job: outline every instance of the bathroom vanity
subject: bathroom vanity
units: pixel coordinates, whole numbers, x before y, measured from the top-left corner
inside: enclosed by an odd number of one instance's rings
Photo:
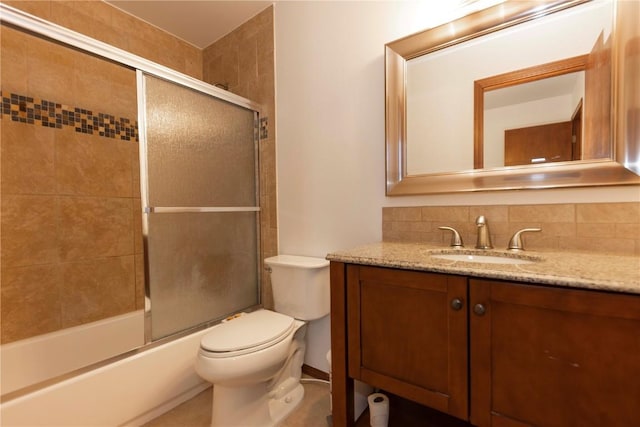
[[[328,255],[331,265],[331,305],[333,426],[353,426],[353,381],[357,380],[479,426],[522,426],[526,425],[575,426],[634,425],[640,418],[640,303],[640,258],[634,257],[538,252],[529,258],[532,262],[520,264],[469,262],[438,258],[446,250],[417,244],[397,243],[380,243]],[[496,257],[514,258],[520,255],[498,251],[489,251]],[[473,256],[481,252],[461,250],[462,254]]]

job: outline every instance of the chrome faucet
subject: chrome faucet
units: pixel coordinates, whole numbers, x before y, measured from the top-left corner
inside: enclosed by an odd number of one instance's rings
[[[488,223],[486,219],[482,214],[476,218],[477,234],[477,238],[476,249],[492,249],[493,247],[491,241],[490,233]]]

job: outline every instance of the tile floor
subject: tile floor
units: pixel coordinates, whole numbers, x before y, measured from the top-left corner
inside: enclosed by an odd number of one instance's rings
[[[328,427],[327,417],[330,413],[329,385],[325,383],[313,382],[303,382],[305,393],[303,401],[300,405],[284,422],[280,427]],[[204,391],[170,411],[147,423],[142,427],[208,427],[211,421],[212,387]]]

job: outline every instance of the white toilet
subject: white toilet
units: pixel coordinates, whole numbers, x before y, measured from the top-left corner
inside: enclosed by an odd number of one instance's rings
[[[329,314],[329,263],[326,259],[287,255],[280,255],[265,259],[265,263],[270,271],[275,311],[262,309],[233,318],[214,327],[202,339],[196,363],[196,371],[200,376],[213,384],[212,427],[247,427],[251,426],[274,427],[280,424],[302,400],[304,392],[300,379],[305,350],[306,321],[314,320]]]

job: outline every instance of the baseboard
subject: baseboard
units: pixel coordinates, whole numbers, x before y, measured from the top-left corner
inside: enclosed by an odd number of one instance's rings
[[[303,364],[302,369],[302,373],[318,379],[329,381],[330,377],[329,373],[327,373],[323,371],[305,364]]]

